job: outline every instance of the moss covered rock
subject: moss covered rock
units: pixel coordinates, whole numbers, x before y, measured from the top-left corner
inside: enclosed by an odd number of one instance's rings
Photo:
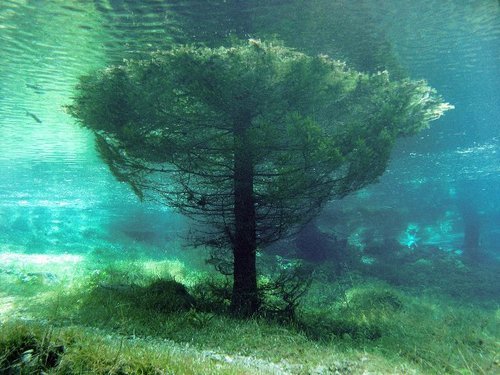
[[[138,301],[148,308],[163,312],[174,312],[188,310],[195,306],[195,299],[190,294],[184,285],[174,280],[160,279],[151,283],[149,286],[140,288],[138,297]]]

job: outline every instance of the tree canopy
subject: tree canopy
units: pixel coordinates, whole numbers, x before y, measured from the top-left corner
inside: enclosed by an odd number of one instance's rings
[[[325,55],[310,56],[279,44],[250,40],[228,47],[212,48],[186,45],[154,53],[148,60],[130,61],[80,78],[73,104],[68,107],[71,114],[95,133],[100,154],[118,179],[129,183],[139,196],[159,200],[208,225],[210,232],[203,237],[210,245],[233,249],[234,263],[233,311],[249,316],[258,308],[255,265],[255,248],[281,238],[290,229],[311,219],[327,200],[344,196],[373,182],[385,171],[393,145],[398,137],[415,134],[450,108],[425,82],[408,80],[392,81],[386,71],[373,74],[360,73]]]

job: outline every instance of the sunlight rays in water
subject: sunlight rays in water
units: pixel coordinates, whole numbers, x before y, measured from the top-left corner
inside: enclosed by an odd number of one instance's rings
[[[29,254],[18,252],[11,252],[0,252],[0,277],[5,277],[11,280],[15,280],[19,283],[28,285],[34,283],[39,284],[44,286],[60,284],[62,282],[68,282],[78,277],[84,269],[82,265],[85,259],[82,255],[66,254],[45,254],[37,253]]]
[[[0,262],[3,266],[20,265],[46,266],[55,265],[59,265],[74,266],[83,261],[84,259],[81,255],[63,254],[32,254],[14,253],[9,252],[5,253],[0,253]]]

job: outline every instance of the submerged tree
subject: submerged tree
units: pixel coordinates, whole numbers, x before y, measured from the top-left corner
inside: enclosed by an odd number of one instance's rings
[[[256,249],[280,238],[292,228],[311,219],[328,199],[344,196],[376,180],[385,170],[396,137],[415,134],[450,108],[425,82],[405,80],[393,82],[385,72],[369,75],[350,70],[342,63],[325,56],[312,57],[279,45],[251,40],[228,48],[181,46],[165,52],[156,52],[149,60],[131,61],[81,78],[73,104],[68,107],[71,114],[95,133],[99,152],[117,179],[128,182],[139,197],[157,199],[208,225],[210,232],[204,234],[204,241],[212,246],[232,250],[234,279],[231,307],[235,314],[248,317],[259,308],[256,265]]]

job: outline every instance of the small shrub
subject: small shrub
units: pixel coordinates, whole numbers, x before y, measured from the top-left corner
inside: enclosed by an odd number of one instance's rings
[[[262,302],[261,313],[266,316],[282,321],[294,321],[296,317],[296,312],[299,305],[300,301],[308,291],[313,279],[313,273],[312,269],[301,262],[298,262],[281,269],[274,280],[269,280],[265,282],[261,282],[260,289]]]
[[[211,279],[208,279],[195,285],[190,291],[196,300],[197,304],[197,309],[206,312],[217,312],[222,313],[227,312],[230,304],[232,292],[232,282],[227,278],[222,279],[220,278],[215,278]]]
[[[188,325],[198,329],[204,328],[208,326],[210,322],[215,316],[216,315],[204,312],[197,311],[194,309],[189,310],[184,316],[184,322]]]

